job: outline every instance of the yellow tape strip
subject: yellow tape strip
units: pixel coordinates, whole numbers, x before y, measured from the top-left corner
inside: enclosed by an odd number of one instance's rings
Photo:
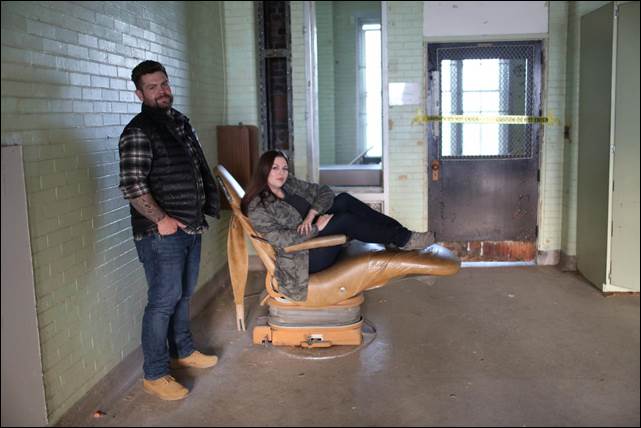
[[[493,116],[487,115],[456,115],[432,116],[419,113],[412,119],[412,125],[417,124],[422,124],[430,122],[472,123],[481,124],[530,124],[534,123],[549,124],[559,124],[560,120],[549,117],[526,116],[518,115],[497,115]]]

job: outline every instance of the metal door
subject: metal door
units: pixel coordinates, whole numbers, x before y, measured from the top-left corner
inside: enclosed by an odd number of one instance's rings
[[[601,290],[606,280],[607,248],[608,238],[608,210],[611,108],[613,37],[613,4],[610,3],[581,17],[580,37],[579,124],[577,207],[577,236],[576,240],[577,268],[582,275]]]
[[[640,83],[640,66],[639,62],[640,42],[639,32],[640,16],[639,2],[631,2],[617,5],[617,9],[616,84],[616,90],[614,110],[616,114],[613,124],[615,149],[612,176],[613,183],[612,200],[612,213],[611,272],[607,281],[619,291],[640,291],[640,269],[638,255],[639,219],[640,215],[639,198],[640,181],[639,168],[640,150],[639,146],[640,136],[639,115]]]
[[[485,43],[430,44],[428,48],[428,115],[439,118],[428,124],[428,176],[429,228],[435,232],[437,239],[456,251],[465,260],[534,260],[536,253],[538,187],[538,144],[541,125],[535,118],[541,116],[541,43],[537,41]]]

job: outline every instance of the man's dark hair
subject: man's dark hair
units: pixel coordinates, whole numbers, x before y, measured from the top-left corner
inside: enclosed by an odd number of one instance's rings
[[[131,78],[135,85],[138,90],[142,90],[140,84],[140,80],[143,75],[148,74],[154,73],[160,71],[164,73],[168,78],[168,75],[163,65],[158,62],[150,60],[146,60],[137,65],[132,71]]]

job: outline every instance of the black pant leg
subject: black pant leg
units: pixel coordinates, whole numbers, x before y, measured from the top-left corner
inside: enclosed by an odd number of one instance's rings
[[[353,217],[346,224],[342,224],[343,220],[333,227],[343,227],[345,231],[339,232],[326,233],[324,234],[342,233],[352,238],[360,240],[364,242],[372,242],[386,244],[394,244],[399,247],[405,245],[410,237],[411,231],[406,228],[393,218],[379,212],[373,209],[366,204],[351,195],[347,193],[341,193],[334,199],[333,204],[328,213],[338,215],[351,214]],[[330,224],[336,220],[334,217]]]
[[[342,193],[335,198],[333,204],[328,213],[334,215],[323,231],[319,232],[318,236],[325,236],[337,234],[343,234],[352,239],[356,239],[365,242],[384,244],[394,244],[399,247],[405,244],[409,239],[411,232],[394,219],[376,211],[361,201],[346,193]],[[330,247],[313,249],[309,251],[309,272],[314,273],[326,269],[334,263],[340,252],[341,246]]]
[[[327,247],[321,248],[317,248],[309,250],[309,273],[315,273],[323,270],[333,265],[337,258],[341,250],[341,245],[337,246]]]

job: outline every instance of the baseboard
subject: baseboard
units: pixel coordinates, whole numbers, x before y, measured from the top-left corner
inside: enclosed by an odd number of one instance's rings
[[[560,258],[559,262],[558,267],[561,271],[577,271],[577,263],[576,256],[568,255],[562,251],[560,253]]]
[[[558,265],[560,258],[560,250],[550,250],[546,251],[538,251],[536,259],[536,265]]]
[[[55,426],[89,426],[95,424],[94,413],[101,410],[101,407],[106,403],[114,402],[125,394],[134,384],[142,379],[142,372],[143,358],[141,345],[139,346],[119,363],[106,375],[99,381],[55,423]]]
[[[106,403],[111,403],[122,397],[134,384],[142,379],[143,375],[142,369],[143,361],[142,347],[139,346],[127,356],[99,381],[55,423],[55,426],[85,426],[94,425],[93,414]],[[230,281],[227,262],[215,275],[212,279],[199,288],[192,298],[190,316],[193,319],[205,309],[213,297],[223,290]]]

